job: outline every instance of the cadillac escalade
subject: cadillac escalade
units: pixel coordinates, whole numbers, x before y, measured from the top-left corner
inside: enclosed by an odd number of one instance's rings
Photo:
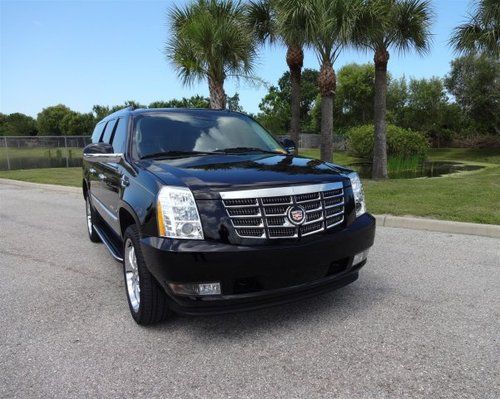
[[[82,189],[85,200],[88,234],[92,242],[103,242],[114,258],[123,264],[124,285],[131,314],[137,323],[146,325],[164,320],[174,312],[189,314],[210,314],[253,309],[313,296],[355,281],[367,258],[367,254],[374,241],[375,220],[366,210],[362,185],[357,174],[343,166],[295,155],[294,143],[289,140],[280,143],[252,118],[243,114],[222,110],[182,109],[139,109],[127,108],[110,115],[96,125],[91,142],[84,150]]]

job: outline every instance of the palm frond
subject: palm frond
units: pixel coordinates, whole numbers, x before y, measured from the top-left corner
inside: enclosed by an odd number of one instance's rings
[[[282,19],[289,22],[290,26],[300,26],[303,33],[304,43],[309,47],[315,50],[317,56],[320,61],[328,60],[333,63],[340,52],[347,44],[351,42],[353,33],[356,26],[357,15],[361,9],[362,0],[280,0],[282,11]]]
[[[251,76],[257,56],[255,38],[247,23],[245,9],[240,1],[226,0],[198,0],[183,7],[173,7],[169,12],[171,35],[165,46],[165,53],[176,69],[179,76],[184,84],[189,85],[199,80],[212,79],[221,82],[229,75]]]
[[[246,18],[250,28],[254,33],[256,40],[262,43],[268,41],[272,44],[278,39],[279,35],[277,23],[276,9],[275,8],[270,0],[256,0],[258,1],[251,0],[246,7]]]
[[[466,54],[478,54],[483,53],[498,59],[500,55],[500,2],[497,0],[483,0],[478,3],[476,7],[470,15],[468,21],[458,26],[454,29],[449,41],[449,45],[453,46],[456,52]]]
[[[432,39],[431,29],[432,23],[434,17],[431,4],[429,0],[404,0],[396,2],[394,12],[394,27],[390,35],[388,35],[389,45],[393,45],[399,52],[406,52],[413,49],[422,54],[429,51]]]

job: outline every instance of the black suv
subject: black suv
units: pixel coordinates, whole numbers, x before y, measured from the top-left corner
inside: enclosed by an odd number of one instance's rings
[[[115,259],[123,263],[126,291],[131,314],[138,324],[148,324],[164,320],[172,311],[188,314],[210,314],[257,308],[310,296],[354,282],[374,241],[375,219],[366,212],[362,187],[357,174],[343,167],[313,159],[293,155],[293,142],[280,143],[253,119],[243,114],[228,111],[191,109],[128,109],[111,114],[96,125],[91,144],[84,149],[83,176],[83,194],[85,199],[88,231],[91,241],[104,243]]]

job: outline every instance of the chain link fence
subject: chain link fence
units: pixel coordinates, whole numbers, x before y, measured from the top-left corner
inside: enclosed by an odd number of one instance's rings
[[[0,170],[8,170],[42,168],[69,167],[77,167],[82,165],[82,149],[91,142],[90,136],[0,136]]]

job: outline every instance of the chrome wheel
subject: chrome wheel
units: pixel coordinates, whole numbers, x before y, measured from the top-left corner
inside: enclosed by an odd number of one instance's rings
[[[93,231],[92,215],[91,210],[90,200],[88,196],[87,195],[86,204],[86,210],[87,226],[89,234],[92,235]]]
[[[136,312],[138,311],[140,303],[140,295],[139,274],[137,260],[134,246],[132,241],[129,237],[125,243],[124,265],[125,269],[125,274],[126,286],[127,292],[132,309]]]

